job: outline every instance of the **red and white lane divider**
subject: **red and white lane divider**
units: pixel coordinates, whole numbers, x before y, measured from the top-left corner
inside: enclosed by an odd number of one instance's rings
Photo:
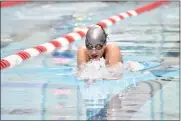
[[[1,59],[1,70],[6,68],[9,67],[13,67],[21,63],[25,60],[31,57],[37,56],[44,52],[49,53],[53,52],[56,48],[59,48],[75,41],[76,40],[82,39],[85,35],[87,31],[90,26],[87,27],[68,34],[63,37],[60,37],[51,41],[34,47],[26,49],[22,51],[12,55],[6,57]],[[105,27],[110,26],[124,19],[132,16],[136,16],[147,11],[154,9],[162,5],[167,4],[168,4],[169,1],[158,1],[151,3],[144,6],[136,9],[134,10],[130,10],[124,13],[121,13],[114,16],[112,16],[97,23],[97,24],[102,26],[103,28],[107,28]]]
[[[1,1],[1,8],[6,7],[8,7],[16,5],[23,4],[29,1],[26,0],[22,1],[24,0],[20,1],[15,0],[17,1],[13,0],[10,0],[12,1]]]

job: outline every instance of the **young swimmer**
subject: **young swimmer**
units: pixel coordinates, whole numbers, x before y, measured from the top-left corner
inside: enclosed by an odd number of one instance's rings
[[[109,66],[110,67],[119,67],[120,62],[123,63],[123,62],[119,47],[114,44],[107,44],[107,35],[104,30],[100,25],[96,25],[92,27],[87,31],[85,41],[85,46],[80,47],[77,52],[77,65],[79,69],[81,65],[86,63],[92,60],[98,60],[103,57],[105,60],[105,64]]]

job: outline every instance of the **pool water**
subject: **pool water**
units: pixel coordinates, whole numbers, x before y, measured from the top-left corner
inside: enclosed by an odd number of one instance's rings
[[[73,119],[78,120],[95,120],[124,119],[128,120],[137,119],[160,120],[173,119],[179,120],[179,58],[180,54],[179,50],[180,46],[179,33],[179,7],[178,2],[171,2],[171,3],[151,11],[138,16],[126,19],[106,29],[109,38],[107,42],[117,44],[120,48],[124,60],[148,62],[160,62],[159,66],[140,71],[124,73],[124,77],[119,80],[98,80],[89,86],[83,81],[78,79],[73,71],[76,67],[76,49],[80,46],[84,44],[83,40],[76,41],[72,45],[74,49],[58,49],[51,53],[47,54],[43,54],[37,57],[29,59],[14,68],[5,69],[1,71],[1,119],[18,120],[69,120]],[[93,24],[103,19],[121,12],[125,12],[147,4],[149,2],[140,2],[77,2],[73,3],[67,2],[44,2],[40,3],[36,2],[29,3],[24,5],[1,9],[2,23],[1,30],[1,57],[5,57],[9,55],[30,47],[41,44],[53,39],[71,32],[78,28]],[[43,13],[44,17],[41,16]]]

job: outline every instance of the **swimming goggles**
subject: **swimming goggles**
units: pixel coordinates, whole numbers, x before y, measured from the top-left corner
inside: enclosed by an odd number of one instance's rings
[[[102,44],[97,44],[94,48],[93,45],[89,44],[86,44],[87,49],[89,50],[93,50],[95,47],[95,50],[101,50],[103,46]]]

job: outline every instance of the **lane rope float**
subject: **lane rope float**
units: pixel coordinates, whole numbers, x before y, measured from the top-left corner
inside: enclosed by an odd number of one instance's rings
[[[11,68],[21,63],[27,59],[31,57],[34,57],[39,55],[42,53],[49,53],[53,52],[56,48],[59,48],[69,44],[75,41],[75,40],[79,40],[83,38],[85,35],[90,26],[84,28],[68,34],[62,37],[57,38],[46,43],[30,48],[24,50],[15,54],[13,54],[4,58],[1,59],[1,70],[9,67]],[[154,9],[158,7],[169,3],[169,1],[157,1],[148,4],[142,7],[127,11],[128,12],[120,13],[118,14],[107,18],[95,24],[101,25],[104,29],[105,28],[114,24],[126,18],[133,17],[131,16],[136,16],[143,13]]]

